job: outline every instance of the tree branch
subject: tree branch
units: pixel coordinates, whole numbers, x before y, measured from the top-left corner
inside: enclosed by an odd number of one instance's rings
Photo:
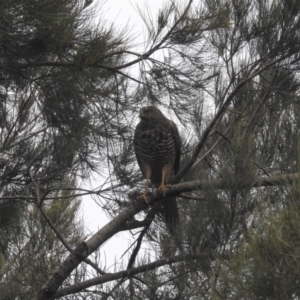
[[[133,216],[142,210],[146,208],[146,204],[142,202],[134,202],[132,205],[122,212],[116,217],[101,229],[88,240],[87,241],[83,241],[79,244],[77,246],[57,269],[53,273],[50,279],[46,282],[37,295],[36,299],[53,299],[52,297],[64,281],[77,266],[87,257],[92,253],[98,249],[102,244],[115,234],[120,231],[126,222],[130,220]]]
[[[160,49],[180,23],[185,16],[189,10],[193,1],[194,0],[189,0],[189,1],[183,13],[182,14],[158,44],[157,44],[152,48],[145,53],[141,55],[131,52],[123,51],[123,53],[132,54],[140,57],[122,65],[112,67],[97,63],[101,60],[99,60],[95,63],[84,65],[87,67],[94,67],[101,68],[113,72],[117,72],[121,70],[132,66],[148,58],[155,52]],[[33,67],[78,67],[79,65],[75,63],[65,62],[67,61],[60,62],[56,62],[39,61],[35,62],[25,63],[20,64],[16,64],[15,67],[22,69]],[[115,52],[120,54],[121,52]],[[131,78],[135,81],[135,79]]]
[[[127,222],[122,230],[122,231],[135,229],[146,226],[147,227],[149,227],[154,219],[155,216],[157,212],[161,206],[160,204],[156,203],[156,205],[154,205],[148,213],[144,220],[140,221],[136,220],[135,219],[128,222]],[[161,200],[161,197],[160,198]]]
[[[162,259],[142,266],[114,273],[107,274],[103,276],[94,278],[83,282],[78,283],[66,288],[58,290],[54,296],[48,299],[54,299],[81,291],[86,288],[96,285],[119,279],[123,279],[134,275],[152,270],[162,266],[168,265],[184,261],[189,260],[197,259],[197,261],[202,260],[206,260],[209,255],[199,255],[195,256],[187,255],[179,255],[174,257]]]
[[[46,213],[43,208],[42,205],[43,198],[41,199],[40,200],[39,191],[39,186],[37,182],[33,179],[31,172],[29,172],[30,177],[32,181],[36,188],[36,192],[37,206],[39,210],[49,226],[54,232],[58,238],[69,252],[72,252],[72,249],[56,227]],[[100,274],[105,274],[97,265],[90,260],[90,259],[87,258],[83,261],[92,267]]]
[[[231,188],[225,184],[223,180],[205,180],[203,181],[197,181],[182,183],[174,185],[169,189],[165,193],[166,197],[178,196],[180,193],[187,192],[195,191],[208,188],[213,189],[218,189]],[[275,175],[268,177],[257,177],[252,184],[253,188],[257,187],[272,186],[285,186],[293,184],[295,181],[300,180],[300,173],[294,173],[292,174]],[[247,185],[240,184],[235,188],[240,189],[249,188],[249,184]]]
[[[277,63],[285,59],[291,55],[286,55],[281,57],[277,58],[257,69],[256,70],[254,66],[254,71],[246,78],[241,80],[233,90],[228,96],[223,105],[221,106],[209,125],[204,132],[199,142],[195,148],[190,159],[183,169],[178,173],[174,181],[177,184],[184,176],[188,172],[195,162],[204,145],[206,141],[209,137],[213,129],[216,125],[221,119],[227,110],[230,104],[234,97],[238,92],[247,82],[267,69]],[[258,64],[264,61],[263,58],[256,62]]]
[[[127,270],[131,268],[134,264],[136,257],[140,249],[143,238],[147,231],[151,223],[150,221],[149,224],[146,226],[144,228],[141,232],[137,240],[137,244],[132,253],[128,263]]]
[[[49,280],[45,284],[40,291],[36,299],[51,299],[63,282],[76,267],[88,256],[95,251],[106,241],[115,234],[123,229],[124,225],[131,220],[134,215],[146,208],[146,204],[142,202],[134,202],[131,206],[126,209],[101,229],[87,241],[79,244],[64,261],[61,266],[56,269]],[[173,186],[165,192],[166,197],[177,196],[184,192],[189,192],[207,188],[221,189],[228,188],[222,180],[207,180],[205,181],[197,181],[177,184]],[[252,187],[273,186],[278,186],[290,184],[300,179],[300,173],[293,173],[295,174],[277,175],[266,177],[259,177],[253,182]],[[147,200],[155,203],[162,199],[161,195],[154,196],[150,193]],[[236,188],[242,189],[247,187],[242,185]],[[113,278],[116,274],[112,274]],[[118,275],[115,279],[119,278]]]

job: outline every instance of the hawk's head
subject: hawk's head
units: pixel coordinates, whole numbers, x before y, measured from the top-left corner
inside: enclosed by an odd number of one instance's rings
[[[158,119],[164,118],[164,116],[159,109],[153,106],[148,106],[140,109],[140,115],[139,115],[142,121],[151,122],[157,122],[160,120]]]

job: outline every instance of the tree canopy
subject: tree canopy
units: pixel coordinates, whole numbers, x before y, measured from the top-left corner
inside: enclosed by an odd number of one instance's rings
[[[128,28],[120,30],[105,20],[105,13],[98,16],[95,24],[96,4],[89,1],[71,0],[60,1],[8,0],[0,6],[0,287],[5,293],[3,299],[124,299],[294,299],[300,298],[298,285],[299,271],[299,131],[300,3],[296,0],[239,0],[167,1],[157,15],[151,17],[148,11],[139,10],[148,34],[143,47],[139,46]],[[157,106],[178,125],[183,145],[181,166],[174,185],[166,192],[166,197],[178,197],[180,228],[173,236],[167,230],[159,209],[165,197],[154,190],[149,196],[149,205],[136,199],[144,187],[144,181],[138,168],[133,149],[133,134],[139,111],[145,103]],[[134,240],[120,266],[108,271],[99,257],[99,248],[117,233],[128,231]],[[86,237],[78,212],[82,195],[90,195],[110,218],[110,222],[93,235]],[[93,176],[99,178],[100,186],[88,188],[80,183],[89,181]]]

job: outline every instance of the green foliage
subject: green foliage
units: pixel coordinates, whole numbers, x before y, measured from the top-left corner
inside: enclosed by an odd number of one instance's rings
[[[258,217],[255,221],[258,225],[253,228],[246,233],[243,241],[239,246],[237,253],[231,259],[228,263],[221,266],[221,277],[216,287],[219,295],[218,299],[292,299],[298,297],[300,292],[298,283],[300,262],[299,258],[300,248],[299,239],[300,235],[299,226],[299,219],[300,209],[298,201],[299,197],[299,190],[297,186],[291,191],[287,195],[290,204],[284,208],[279,202],[278,209],[274,210],[269,206],[267,219],[265,213],[259,213]]]
[[[298,298],[299,217],[298,186],[290,187],[290,182],[272,181],[273,177],[299,172],[299,122],[300,6],[297,0],[252,1],[232,0],[207,0],[194,3],[167,2],[154,21],[147,10],[143,15],[148,34],[144,52],[137,50],[128,31],[118,32],[101,17],[97,26],[93,24],[93,3],[74,0],[58,1],[8,0],[0,8],[0,299],[32,299],[68,254],[63,242],[72,248],[84,237],[81,222],[76,219],[81,194],[92,194],[106,213],[113,218],[133,204],[126,195],[134,195],[144,187],[133,153],[132,138],[138,112],[145,96],[148,104],[158,105],[178,123],[183,141],[181,179],[189,188],[178,194],[181,218],[180,229],[175,237],[168,236],[155,204],[125,224],[109,225],[112,233],[132,228],[132,237],[139,240],[129,250],[130,268],[138,268],[157,260],[166,263],[133,276],[113,274],[110,269],[93,273],[85,267],[79,267],[66,277],[62,289],[68,286],[67,298],[80,290],[78,297],[148,299],[285,299]],[[77,283],[87,283],[86,279],[108,278],[106,282],[94,286],[92,291],[79,289]],[[93,174],[98,186],[94,189],[78,187],[80,180],[93,179]],[[263,176],[270,179],[269,186],[260,186]],[[131,67],[138,69],[137,74],[131,72]],[[167,262],[175,256],[179,261]],[[125,257],[121,271],[127,266]],[[197,181],[197,187],[188,183]],[[101,266],[96,255],[94,261]],[[147,213],[151,218],[143,220]]]
[[[7,193],[12,193],[10,186],[22,193],[22,186],[16,183],[21,180],[27,184],[30,180],[27,171],[30,165],[34,178],[44,185],[46,189],[57,185],[67,172],[80,170],[81,176],[96,168],[95,154],[99,155],[105,138],[119,130],[120,126],[115,122],[115,129],[107,129],[105,123],[116,116],[115,101],[118,94],[118,84],[122,84],[122,78],[118,81],[109,70],[96,65],[107,65],[111,68],[123,61],[121,53],[126,38],[105,27],[100,22],[99,29],[92,28],[88,21],[89,17],[88,12],[78,1],[29,1],[8,1],[0,8],[1,18],[0,22],[1,42],[0,55],[1,59],[0,84],[1,88],[0,117],[2,126],[1,137],[1,157],[1,167],[4,173],[2,183],[6,182],[3,186]],[[113,110],[105,110],[109,105]]]
[[[31,206],[26,209],[8,228],[12,231],[7,242],[5,251],[0,251],[0,280],[1,292],[0,299],[15,299],[20,296],[23,299],[30,299],[34,298],[37,292],[53,271],[62,261],[69,252],[64,246],[42,216],[37,208]],[[84,238],[83,229],[81,221],[76,220],[78,212],[81,202],[70,199],[60,199],[58,194],[58,198],[44,205],[46,213],[56,228],[62,235],[67,242],[69,246],[73,247]],[[1,239],[6,237],[3,226],[1,226]],[[71,282],[76,278],[70,277],[66,284]],[[14,228],[17,227],[18,231]]]

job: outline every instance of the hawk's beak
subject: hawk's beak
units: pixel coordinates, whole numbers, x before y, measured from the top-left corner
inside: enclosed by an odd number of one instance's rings
[[[147,110],[145,108],[141,108],[139,112],[139,117],[142,118],[146,116]]]

